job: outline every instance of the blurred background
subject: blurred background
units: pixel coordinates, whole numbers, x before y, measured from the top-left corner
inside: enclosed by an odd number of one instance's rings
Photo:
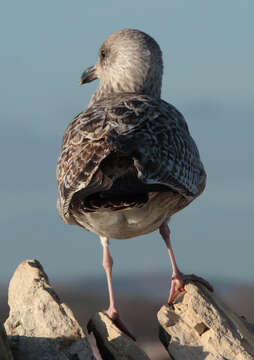
[[[163,52],[164,62],[163,99],[175,105],[184,115],[199,149],[208,174],[207,188],[201,197],[174,217],[171,224],[172,242],[179,265],[183,272],[195,273],[208,279],[226,302],[254,322],[252,305],[254,298],[253,260],[254,246],[253,236],[254,194],[253,188],[254,80],[253,72],[254,56],[253,38],[254,30],[254,3],[250,0],[216,0],[209,2],[201,0],[155,1],[134,1],[122,2],[109,0],[105,2],[65,1],[25,1],[2,2],[0,17],[1,43],[0,71],[1,123],[1,172],[0,178],[1,200],[0,216],[1,226],[0,280],[1,288],[2,320],[7,316],[7,291],[8,283],[17,265],[25,259],[35,258],[40,261],[63,301],[69,303],[85,324],[91,313],[107,307],[107,292],[102,261],[102,251],[98,236],[62,222],[56,211],[56,191],[55,170],[63,133],[67,125],[76,114],[85,109],[96,86],[96,82],[79,87],[79,78],[84,69],[96,62],[99,47],[107,35],[121,28],[137,28],[146,32],[157,40]],[[164,243],[157,232],[127,241],[111,241],[112,254],[115,262],[113,273],[120,312],[153,359],[164,359],[165,354],[154,341],[157,333],[156,313],[162,303],[166,302],[170,284],[171,268]],[[136,313],[132,311],[135,302]]]

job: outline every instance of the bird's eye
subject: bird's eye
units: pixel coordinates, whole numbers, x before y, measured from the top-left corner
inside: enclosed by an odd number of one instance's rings
[[[102,49],[100,53],[102,59],[104,59],[106,55],[106,53],[104,49]]]

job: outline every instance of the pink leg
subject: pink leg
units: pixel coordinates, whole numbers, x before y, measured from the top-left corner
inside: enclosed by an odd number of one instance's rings
[[[109,239],[105,237],[100,237],[101,242],[103,247],[103,266],[106,273],[108,287],[109,297],[109,308],[104,312],[113,320],[118,319],[119,315],[118,311],[115,305],[114,295],[112,281],[112,274],[113,260],[110,254],[109,247]]]
[[[134,336],[130,333],[126,327],[122,322],[120,319],[119,313],[116,307],[112,282],[112,274],[113,260],[110,254],[109,247],[109,239],[106,237],[101,236],[100,238],[102,246],[103,246],[103,266],[105,270],[106,274],[108,287],[109,297],[109,305],[108,309],[104,312],[114,323],[119,329],[134,340],[135,340]]]
[[[211,291],[213,291],[213,289],[211,285],[205,280],[195,275],[185,275],[180,272],[178,267],[176,263],[175,257],[173,252],[170,240],[170,230],[167,223],[165,221],[160,227],[160,233],[167,247],[172,266],[172,280],[170,292],[168,300],[168,303],[171,304],[176,300],[179,295],[184,292],[184,285],[187,280],[190,280],[199,282],[205,286]]]

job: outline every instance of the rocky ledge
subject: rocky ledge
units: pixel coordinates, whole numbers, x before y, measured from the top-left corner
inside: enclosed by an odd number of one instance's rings
[[[88,329],[94,335],[97,345],[97,349],[89,343],[88,337],[77,321],[69,307],[61,301],[50,284],[47,276],[39,262],[35,260],[26,260],[19,265],[10,282],[8,301],[10,309],[9,316],[4,325],[0,327],[0,360],[30,360],[34,359],[47,360],[90,360],[94,359],[113,360],[149,360],[149,358],[139,346],[130,338],[119,330],[108,317],[101,313],[96,314],[90,319]],[[174,306],[163,305],[158,313],[159,333],[160,340],[168,352],[169,359],[178,360],[205,360],[249,360],[254,359],[254,326],[233,312],[218,300],[218,298],[200,285],[190,283],[185,286],[186,291]]]

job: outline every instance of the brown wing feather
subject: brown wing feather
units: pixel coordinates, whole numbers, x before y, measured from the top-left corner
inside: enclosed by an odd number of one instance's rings
[[[196,145],[189,133],[187,125],[181,114],[172,106],[163,101],[151,98],[143,95],[121,94],[97,102],[86,111],[76,116],[65,131],[62,148],[57,167],[57,178],[59,193],[59,201],[58,206],[60,213],[66,222],[70,216],[69,207],[74,194],[82,190],[84,196],[111,188],[114,178],[101,165],[104,159],[112,153],[118,153],[125,157],[132,159],[140,180],[145,184],[163,184],[187,197],[193,197],[198,196],[205,186],[205,173]]]
[[[105,146],[105,138],[103,138],[103,131],[100,132],[95,130],[93,133],[87,132],[83,127],[89,120],[93,114],[87,113],[81,113],[72,121],[66,130],[63,139],[62,147],[57,166],[57,179],[59,194],[59,201],[58,208],[62,209],[61,214],[64,220],[68,222],[69,213],[68,212],[69,206],[73,195],[82,189],[87,188],[87,195],[100,187],[103,189],[110,188],[112,184],[111,180],[103,175],[98,169],[101,162],[111,151],[109,146]]]
[[[138,172],[138,178],[147,184],[162,184],[182,194],[183,196],[193,198],[199,195],[204,190],[206,179],[206,174],[196,145],[189,132],[188,127],[181,113],[175,109],[172,105],[160,100],[156,100],[146,97],[139,98],[137,96],[133,102],[132,98],[124,103],[127,109],[130,103],[133,107],[132,114],[127,115],[127,110],[118,120],[119,127],[114,131],[109,134],[109,143],[113,148],[124,156],[130,156],[134,160],[134,164]],[[140,111],[136,114],[136,109]]]

